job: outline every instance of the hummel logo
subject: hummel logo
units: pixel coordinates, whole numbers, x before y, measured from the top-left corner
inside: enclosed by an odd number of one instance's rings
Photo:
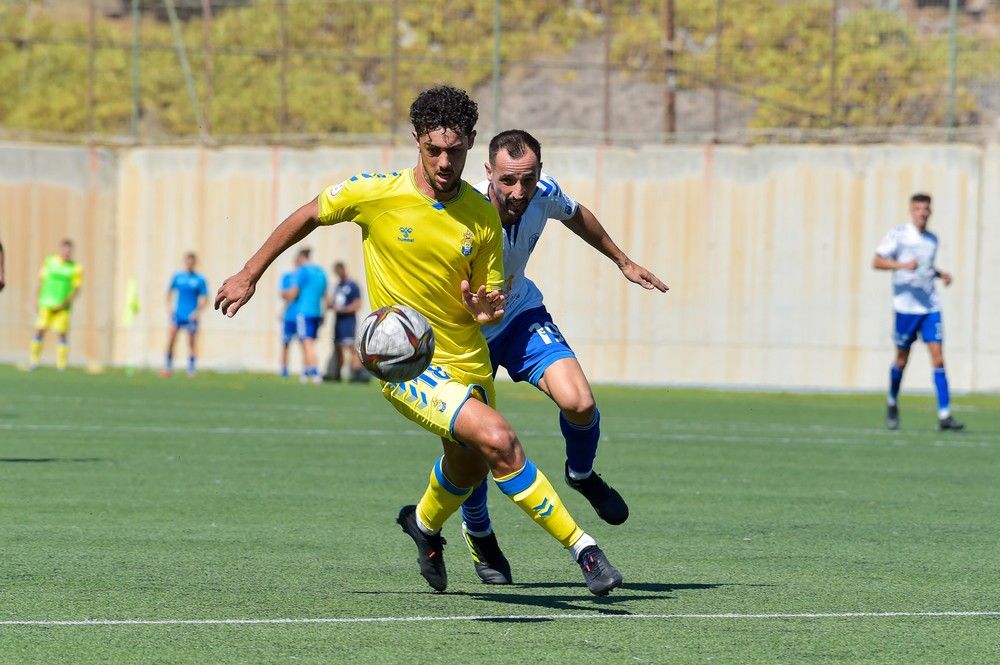
[[[414,230],[410,227],[400,227],[399,230],[401,236],[396,239],[402,242],[414,242],[414,240],[410,237]]]

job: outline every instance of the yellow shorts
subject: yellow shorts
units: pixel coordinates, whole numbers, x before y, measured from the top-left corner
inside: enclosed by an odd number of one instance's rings
[[[59,334],[65,334],[68,332],[70,317],[70,311],[66,309],[55,311],[49,308],[40,308],[35,325],[35,330],[51,330]]]
[[[459,410],[470,397],[478,399],[496,409],[496,396],[492,376],[470,375],[444,366],[432,365],[413,381],[401,383],[384,383],[383,394],[396,410],[431,433],[450,440],[455,440],[452,429]]]

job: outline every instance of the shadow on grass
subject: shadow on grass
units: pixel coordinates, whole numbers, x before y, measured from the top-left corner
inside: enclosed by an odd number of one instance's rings
[[[683,590],[699,590],[714,589],[723,586],[732,586],[734,585],[691,583],[665,583],[631,582],[626,580],[622,588],[629,591],[638,591],[654,593],[668,593]],[[520,584],[516,583],[511,586],[516,588],[536,589],[577,588],[582,586],[580,581],[567,581],[565,582],[536,582]]]
[[[500,604],[568,611],[617,615],[627,615],[632,612],[615,606],[636,601],[662,600],[671,599],[670,592],[686,590],[708,590],[735,585],[694,583],[626,583],[603,598],[590,595],[581,581],[563,582],[542,582],[497,586],[483,585],[484,591],[450,591],[440,594],[431,591],[411,592],[389,592],[409,595],[413,593],[464,597],[474,600]],[[546,617],[481,617],[479,621],[506,623],[525,623],[549,621]],[[560,589],[569,588],[576,590],[571,594],[545,594],[517,593],[519,589],[531,590]],[[353,591],[354,594],[370,594],[385,595],[384,591]]]
[[[0,463],[76,463],[90,463],[108,461],[103,458],[0,458]]]

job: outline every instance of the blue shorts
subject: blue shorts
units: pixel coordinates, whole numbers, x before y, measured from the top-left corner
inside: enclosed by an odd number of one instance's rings
[[[198,329],[198,322],[189,318],[191,314],[185,314],[184,316],[180,316],[175,312],[170,319],[171,324],[179,330],[185,330],[191,335],[197,334]]]
[[[304,339],[310,339],[315,340],[319,329],[323,321],[323,317],[319,316],[309,316],[299,315],[296,320],[296,333],[299,338]]]
[[[357,322],[356,317],[351,316],[344,318],[338,318],[335,320],[334,341],[337,344],[353,344],[355,339]]]
[[[522,312],[506,325],[503,331],[489,343],[489,347],[494,376],[500,366],[504,367],[514,381],[527,381],[533,385],[537,386],[546,369],[560,359],[577,357],[563,337],[544,306]]]
[[[297,322],[295,319],[286,319],[283,321],[282,336],[282,345],[288,345],[296,338],[298,333]]]
[[[908,350],[917,338],[918,334],[925,343],[941,343],[943,339],[943,330],[940,312],[933,312],[926,314],[908,314],[896,312],[894,339],[897,348]]]

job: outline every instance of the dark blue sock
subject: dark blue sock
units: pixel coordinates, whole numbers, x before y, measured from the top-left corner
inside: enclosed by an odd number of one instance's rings
[[[487,505],[487,493],[488,487],[485,478],[472,492],[461,506],[462,518],[470,532],[487,533],[491,530],[491,522]]]
[[[567,420],[561,411],[559,417],[560,427],[566,443],[567,462],[570,470],[580,474],[586,474],[592,470],[600,436],[600,412],[595,407],[595,414],[591,424],[584,426],[576,425]]]
[[[895,404],[899,394],[903,371],[895,363],[891,365],[890,372],[890,385],[888,398],[891,404]]]
[[[949,412],[950,402],[949,388],[945,370],[942,366],[942,368],[936,368],[933,373],[933,378],[936,389],[939,413],[945,413]]]
[[[195,372],[196,364],[196,356],[189,356],[188,363],[188,372],[192,373]]]
[[[167,355],[166,353],[166,360],[165,365],[167,370],[171,370],[173,365],[173,355],[172,353],[168,353]]]

